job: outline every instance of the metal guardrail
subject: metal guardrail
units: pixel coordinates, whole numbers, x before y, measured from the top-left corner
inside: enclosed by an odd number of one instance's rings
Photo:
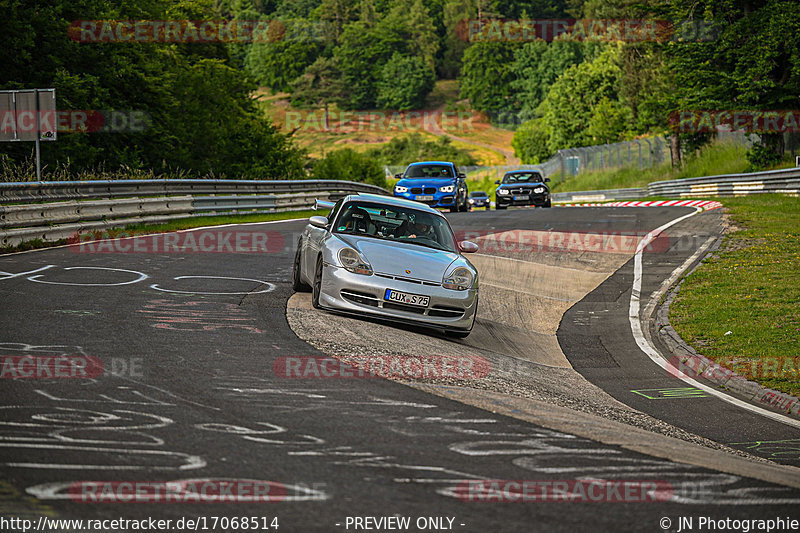
[[[647,188],[648,196],[673,197],[704,197],[708,196],[727,197],[763,193],[800,194],[800,168],[761,172],[725,175],[654,182],[649,184]]]
[[[385,190],[373,185],[335,180],[226,180],[177,179],[173,180],[108,180],[61,182],[22,182],[0,183],[0,203],[93,199],[107,199],[125,197],[214,194],[273,194],[302,192],[335,191],[341,190],[344,183],[348,184],[346,190],[354,192],[373,192],[385,195]]]
[[[381,194],[388,192],[377,186],[355,182],[331,180],[273,180],[267,181],[229,180],[104,180],[77,182],[48,182],[0,183],[0,246],[11,246],[35,239],[54,241],[71,238],[84,231],[96,231],[138,223],[158,223],[195,216],[209,216],[312,209],[316,199],[328,200],[359,192]]]
[[[590,202],[610,200],[627,200],[643,198],[647,196],[647,189],[643,188],[627,188],[623,189],[615,189],[588,191],[582,191],[558,193],[554,193],[550,196],[553,202]]]

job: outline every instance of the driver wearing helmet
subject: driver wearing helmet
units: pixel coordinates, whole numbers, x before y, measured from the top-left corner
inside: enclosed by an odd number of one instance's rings
[[[414,221],[409,224],[407,231],[407,238],[419,238],[421,237],[434,238],[433,225],[433,221],[430,215],[423,213],[418,213],[415,218]]]

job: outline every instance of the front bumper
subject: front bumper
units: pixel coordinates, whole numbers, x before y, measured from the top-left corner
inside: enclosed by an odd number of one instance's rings
[[[532,194],[529,199],[523,200],[514,200],[514,195],[504,195],[506,196],[496,195],[496,205],[505,206],[528,206],[532,205],[537,206],[544,206],[549,198],[549,194]]]
[[[454,207],[456,199],[455,193],[443,193],[436,191],[438,192],[432,195],[418,194],[414,194],[410,192],[404,193],[394,193],[394,196],[397,197],[420,202],[432,207]],[[418,197],[432,197],[432,200],[419,200]]]
[[[365,314],[401,322],[423,324],[429,327],[458,331],[465,331],[471,328],[476,310],[478,289],[474,288],[464,291],[457,291],[444,288],[440,285],[429,285],[384,277],[379,274],[368,276],[352,273],[341,267],[325,264],[323,270],[320,303],[323,308],[345,312]],[[430,296],[428,308],[416,308],[383,300],[383,296],[387,288],[409,293]]]

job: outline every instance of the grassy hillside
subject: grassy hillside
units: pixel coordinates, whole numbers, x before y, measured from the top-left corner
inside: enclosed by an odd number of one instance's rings
[[[516,163],[511,146],[512,131],[494,127],[485,115],[471,111],[465,101],[458,100],[458,86],[456,80],[443,80],[437,82],[433,91],[428,97],[425,109],[413,112],[374,111],[350,112],[344,117],[335,105],[329,107],[329,128],[325,130],[323,121],[324,109],[301,109],[291,106],[290,95],[283,93],[273,94],[266,88],[259,89],[257,99],[265,114],[285,133],[291,133],[299,146],[307,150],[312,157],[321,158],[326,152],[343,148],[350,148],[362,152],[388,143],[392,138],[417,132],[430,141],[442,136],[451,137],[454,146],[470,153],[479,165],[493,166]]]

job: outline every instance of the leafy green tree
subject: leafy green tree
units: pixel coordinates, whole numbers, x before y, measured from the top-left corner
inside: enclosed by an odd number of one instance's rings
[[[442,53],[437,71],[441,77],[448,79],[456,78],[461,70],[463,54],[469,43],[468,26],[469,21],[474,19],[477,15],[477,0],[447,0],[443,7],[443,24],[445,28],[445,32],[442,42]]]
[[[413,0],[410,4],[405,0],[395,0],[394,6],[378,23],[379,31],[393,35],[395,39],[406,41],[406,54],[420,57],[432,71],[435,67],[435,58],[439,45],[439,41],[434,24],[422,0]]]
[[[517,47],[514,43],[486,41],[478,41],[471,45],[464,53],[460,81],[461,96],[469,99],[472,107],[476,110],[490,112],[497,112],[516,108],[516,104],[511,84],[515,78],[512,66],[514,59],[514,52]]]
[[[547,131],[538,120],[531,120],[522,124],[515,132],[512,141],[512,146],[517,157],[519,157],[523,164],[539,164],[548,158],[553,153],[548,147],[549,136]]]
[[[328,180],[342,180],[364,182],[382,187],[386,187],[384,171],[379,163],[367,155],[361,154],[350,148],[345,148],[327,153],[325,157],[315,162],[312,173],[315,179]]]
[[[338,43],[345,26],[350,23],[358,20],[360,11],[360,4],[359,0],[322,0],[319,6],[314,12],[315,18],[325,23],[326,38],[333,42]]]
[[[595,116],[594,108],[605,99],[614,102],[620,102],[618,94],[621,72],[618,62],[621,47],[614,45],[604,50],[597,58],[568,68],[554,83],[538,110],[548,131],[548,147],[553,153],[559,149],[576,146],[584,146],[594,144],[592,137],[587,130],[587,126],[594,120],[602,120],[601,116]]]
[[[259,84],[269,87],[273,93],[280,91],[287,92],[291,90],[291,83],[297,78],[303,74],[304,70],[316,60],[320,51],[319,44],[312,39],[311,29],[306,21],[291,21],[286,24],[286,39],[276,35],[274,42],[256,42],[251,45],[245,59],[245,66],[248,72]]]
[[[387,109],[405,110],[418,109],[422,108],[426,97],[434,87],[435,76],[432,70],[420,57],[412,56],[403,56],[397,53],[384,66],[381,79],[378,83],[378,94],[377,103],[379,107]]]
[[[622,102],[604,97],[592,107],[591,114],[586,130],[586,136],[591,140],[591,144],[601,144],[612,143],[624,140],[632,118],[632,114],[631,109]]]
[[[732,2],[728,0],[671,0],[669,14],[678,21],[693,18],[713,24],[709,39],[699,42],[672,42],[665,50],[676,78],[676,106],[680,109],[744,109],[759,110],[796,109],[800,101],[800,4],[790,0],[757,0],[745,2]],[[783,136],[778,133],[763,132],[761,143],[780,156],[784,153]]]
[[[312,64],[306,68],[305,72],[292,83],[292,104],[299,107],[314,107],[322,105],[325,111],[324,120],[324,128],[328,129],[328,108],[330,103],[342,103],[347,98],[347,91],[342,81],[342,74],[333,58],[320,57]]]
[[[526,43],[516,50],[512,67],[515,76],[510,83],[519,101],[520,111],[520,120],[525,121],[536,117],[536,110],[546,96],[551,87],[556,80],[566,69],[598,54],[600,49],[598,43],[567,40],[557,40],[550,43],[540,40],[534,40]]]
[[[334,55],[342,72],[342,80],[348,89],[349,97],[344,106],[349,109],[370,109],[375,107],[377,99],[377,85],[382,76],[383,67],[396,52],[405,53],[407,44],[398,34],[382,32],[377,26],[360,20],[346,26],[342,34],[340,46],[336,48]]]

